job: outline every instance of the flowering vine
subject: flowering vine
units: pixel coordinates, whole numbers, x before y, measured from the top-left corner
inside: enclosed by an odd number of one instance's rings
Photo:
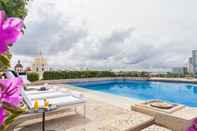
[[[25,111],[23,107],[21,95],[21,89],[23,86],[23,82],[21,78],[19,77],[12,78],[6,79],[1,79],[1,75],[2,75],[4,71],[10,67],[11,54],[9,51],[9,49],[23,34],[24,25],[23,20],[27,14],[26,10],[26,6],[29,0],[0,0],[0,131],[6,130],[8,126],[13,122],[15,118]]]
[[[18,18],[10,17],[6,18],[5,12],[0,10],[0,55],[4,53],[8,50],[8,46],[10,46],[12,44],[16,42],[16,40],[22,36],[23,21],[22,20]]]
[[[0,80],[0,125],[0,129],[2,130],[6,128],[12,121],[17,115],[15,115],[21,112],[22,114],[22,110],[20,111],[18,111],[18,109],[20,110],[20,105],[22,98],[21,100],[20,92],[20,88],[21,88],[23,84],[22,79],[18,78],[14,78],[10,79]],[[9,46],[10,46],[17,41],[17,39],[21,37],[22,36],[23,20],[19,19],[20,18],[8,17],[7,19],[5,12],[6,11],[0,10],[0,55],[4,55],[3,54],[8,52]],[[12,116],[14,115],[15,117]]]

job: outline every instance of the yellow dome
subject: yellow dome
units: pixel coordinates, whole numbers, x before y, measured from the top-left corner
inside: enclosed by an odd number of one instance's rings
[[[39,56],[35,58],[33,62],[33,64],[47,64],[47,60],[42,56]]]
[[[34,60],[32,64],[32,68],[34,72],[43,72],[48,70],[48,67],[47,60],[43,57],[41,51],[39,54]]]

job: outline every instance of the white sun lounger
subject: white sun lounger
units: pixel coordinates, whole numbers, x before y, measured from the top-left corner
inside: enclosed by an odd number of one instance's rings
[[[32,111],[34,110],[34,103],[36,99],[38,100],[40,108],[41,107],[45,106],[44,105],[43,99],[46,98],[48,100],[49,104],[54,105],[58,108],[61,107],[70,106],[74,106],[76,112],[76,106],[79,105],[83,105],[84,113],[84,118],[86,115],[86,98],[82,97],[77,97],[74,95],[73,94],[61,91],[54,90],[44,91],[38,91],[40,90],[34,91],[28,91],[22,90],[22,96],[29,109]]]
[[[78,115],[77,106],[83,105],[83,115],[86,120],[86,105],[87,99],[84,97],[78,94],[73,92],[71,93],[67,93],[67,92],[54,89],[52,89],[45,91],[34,90],[32,91],[25,91],[23,88],[21,91],[21,95],[23,98],[25,104],[26,104],[29,109],[30,110],[26,113],[18,117],[14,123],[8,128],[11,129],[11,130],[18,126],[20,126],[21,123],[23,125],[21,126],[32,124],[38,120],[39,120],[44,117],[43,116],[42,110],[41,112],[35,112],[34,109],[34,105],[35,99],[38,99],[40,107],[41,107],[44,105],[43,100],[45,97],[49,102],[49,104],[56,105],[54,106],[57,107],[52,110],[46,112],[46,115],[49,116],[50,119],[56,119],[60,117],[56,114],[58,114],[62,113],[63,117],[65,114],[65,110],[66,112],[69,107],[74,107],[74,112]],[[40,88],[36,88],[34,89],[38,89]],[[36,121],[33,120],[37,119],[36,120]]]

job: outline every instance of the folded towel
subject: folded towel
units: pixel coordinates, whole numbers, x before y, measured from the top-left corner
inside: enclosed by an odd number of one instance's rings
[[[72,96],[79,98],[81,98],[85,96],[80,92],[75,91],[71,91]]]

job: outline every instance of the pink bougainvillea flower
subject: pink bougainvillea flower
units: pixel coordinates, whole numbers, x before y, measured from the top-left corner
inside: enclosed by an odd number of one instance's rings
[[[197,118],[195,118],[193,122],[193,126],[197,129]]]
[[[196,131],[196,129],[192,127],[191,127],[186,130],[188,131]]]
[[[4,122],[5,112],[5,111],[1,106],[0,108],[0,125]]]
[[[8,48],[9,45],[14,43],[21,37],[23,33],[22,34],[22,29],[24,25],[22,20],[21,19],[12,17],[6,18],[5,12],[1,10],[0,11],[0,54],[2,54],[6,52]]]
[[[5,79],[7,80],[0,80],[1,89],[0,94],[0,102],[4,102],[8,103],[12,106],[15,107],[19,106],[19,105],[22,100],[21,96],[20,95],[21,88],[23,84],[23,82],[21,78],[13,78],[9,80]],[[0,108],[0,124],[2,124],[4,120],[5,114],[5,109],[1,107]]]
[[[13,78],[10,80],[0,80],[0,82],[4,87],[5,88],[1,91],[0,95],[0,99],[2,102],[6,102],[14,106],[18,106],[19,105],[21,100],[20,91],[23,84],[23,82],[21,78]]]

